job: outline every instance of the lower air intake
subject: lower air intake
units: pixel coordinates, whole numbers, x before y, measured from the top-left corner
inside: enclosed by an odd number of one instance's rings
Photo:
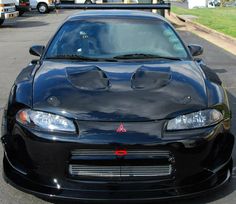
[[[171,175],[172,170],[171,165],[151,166],[92,166],[82,165],[72,164],[70,165],[69,166],[69,171],[70,175],[74,176],[99,177],[128,177],[150,177],[167,176]]]

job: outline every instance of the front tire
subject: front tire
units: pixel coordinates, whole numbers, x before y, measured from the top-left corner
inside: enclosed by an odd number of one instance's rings
[[[38,12],[42,14],[48,13],[49,11],[48,5],[45,3],[39,3],[37,7]]]
[[[0,19],[0,26],[3,24],[4,20],[5,19]]]

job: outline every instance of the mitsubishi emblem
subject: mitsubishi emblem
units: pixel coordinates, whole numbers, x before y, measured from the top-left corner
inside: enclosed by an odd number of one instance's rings
[[[116,130],[117,133],[123,133],[127,132],[127,131],[124,126],[122,122],[120,125]]]

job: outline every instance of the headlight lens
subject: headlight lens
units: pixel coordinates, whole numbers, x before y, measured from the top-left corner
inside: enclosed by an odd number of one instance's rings
[[[223,116],[222,113],[217,110],[213,109],[208,109],[210,110],[204,110],[197,112],[192,113],[190,114],[182,115],[170,120],[167,125],[167,130],[177,130],[192,129],[210,126],[215,124],[223,120]]]
[[[61,116],[49,113],[38,111],[36,111],[28,109],[24,109],[19,111],[16,116],[16,120],[20,123],[24,125],[40,129],[48,131],[59,131],[75,133],[76,131],[75,125],[74,125],[73,121],[70,120]]]

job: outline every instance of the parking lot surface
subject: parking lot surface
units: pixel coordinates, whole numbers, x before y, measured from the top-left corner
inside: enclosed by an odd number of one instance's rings
[[[40,15],[35,12],[27,14],[23,17],[21,17],[14,21],[7,21],[0,29],[0,99],[0,114],[2,114],[2,110],[6,102],[10,88],[18,74],[34,57],[30,56],[28,52],[29,47],[34,44],[45,45],[62,21],[69,15],[77,11],[71,10],[69,11],[61,11],[57,14],[53,12],[46,15]],[[236,82],[235,78],[236,74],[236,56],[233,55],[187,31],[181,31],[184,29],[181,29],[180,33],[186,43],[201,44],[205,49],[205,54],[202,56],[206,63],[218,73],[229,93],[229,97],[233,114],[232,127],[232,131],[236,136]],[[213,203],[218,204],[236,204],[236,175],[233,175],[231,182],[218,190],[194,199],[181,200],[162,203],[195,204]],[[2,178],[0,178],[0,204],[43,204],[47,202],[30,195],[17,190],[4,182]],[[0,160],[2,160],[3,154],[3,150],[0,145]],[[236,167],[236,153],[235,149],[233,154]],[[2,165],[0,162],[0,174],[2,171]]]

